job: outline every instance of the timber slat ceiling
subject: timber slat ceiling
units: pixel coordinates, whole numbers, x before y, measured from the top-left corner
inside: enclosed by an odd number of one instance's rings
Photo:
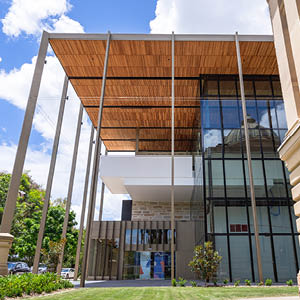
[[[101,135],[108,151],[136,151],[137,130],[138,131],[140,151],[170,151],[171,119],[171,41],[131,40],[112,40],[110,46],[104,106]],[[175,81],[175,126],[181,128],[175,130],[175,151],[191,151],[192,142],[187,140],[194,140],[196,132],[192,129],[200,122],[199,118],[200,110],[194,106],[199,106],[199,82],[198,78],[200,74],[238,74],[235,42],[225,41],[175,41],[175,76],[178,77]],[[50,43],[56,55],[61,63],[75,90],[81,100],[95,127],[97,126],[98,109],[101,90],[106,41],[100,40],[76,40],[50,39]],[[240,42],[240,48],[244,74],[278,75],[276,56],[273,42]],[[87,79],[91,77],[98,77],[95,79]],[[187,77],[179,80],[179,77]]]

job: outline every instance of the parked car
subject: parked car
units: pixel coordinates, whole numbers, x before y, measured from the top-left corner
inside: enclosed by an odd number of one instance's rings
[[[47,272],[48,270],[47,265],[45,264],[39,264],[38,271],[39,274],[42,274]]]
[[[31,271],[27,264],[23,262],[8,262],[8,273],[11,274],[18,274],[29,273]]]
[[[66,278],[64,279],[74,278],[74,271],[76,271],[72,268],[63,268],[61,272],[61,277]]]

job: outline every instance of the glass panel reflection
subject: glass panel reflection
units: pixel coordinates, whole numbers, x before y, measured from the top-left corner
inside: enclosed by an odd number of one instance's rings
[[[224,137],[224,156],[227,158],[241,157],[242,156],[241,137],[241,130],[239,129],[235,129],[229,130],[231,129],[226,129],[223,131]]]
[[[256,96],[272,96],[272,93],[271,84],[270,80],[255,80],[255,88]]]
[[[279,282],[283,282],[292,278],[295,278],[297,274],[297,271],[295,267],[295,260],[294,258],[292,241],[293,237],[291,236],[274,236],[273,239],[274,239],[274,243],[276,262],[278,278]]]
[[[244,182],[243,168],[242,161],[240,160],[225,160],[225,167],[226,185],[227,197],[245,197]]]
[[[284,105],[282,100],[279,100],[273,103],[275,103],[277,117],[278,123],[278,127],[282,129],[287,129],[286,114],[285,115]]]
[[[217,273],[218,271],[218,278],[222,280],[222,279],[226,279],[229,280],[229,271],[228,254],[227,241],[227,237],[225,236],[216,236],[214,237],[215,243],[215,248],[219,253],[220,256],[222,256],[222,259],[219,267]]]
[[[275,278],[274,275],[272,259],[271,244],[270,237],[266,236],[259,236],[261,252],[261,256],[263,273],[263,277],[272,279],[274,282]],[[255,274],[256,282],[259,279],[257,267],[257,258],[255,244],[255,238],[256,237],[252,236],[253,262]]]
[[[203,149],[205,153],[205,156],[210,157],[221,157],[222,153],[222,135],[221,130],[213,129],[209,129],[211,130],[203,130]]]
[[[239,280],[243,281],[246,279],[250,279],[251,277],[251,264],[250,255],[249,240],[248,236],[230,236],[230,246],[231,256],[232,274],[233,280]]]
[[[238,104],[237,100],[222,100],[222,107],[223,127],[226,128],[240,128],[241,126],[241,120],[240,120]]]
[[[225,96],[231,96],[236,97],[236,88],[235,81],[233,78],[232,80],[228,79],[229,80],[220,80],[220,84],[219,82],[220,88],[220,95]]]
[[[271,198],[281,198],[286,197],[286,192],[283,175],[282,162],[279,160],[265,160],[264,163],[265,163],[266,177],[269,196]]]
[[[202,100],[201,103],[202,123],[202,128],[221,128],[220,108],[218,100]]]

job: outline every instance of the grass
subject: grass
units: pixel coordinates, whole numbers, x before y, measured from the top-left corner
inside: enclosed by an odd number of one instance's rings
[[[126,300],[196,300],[232,299],[258,297],[287,296],[297,296],[297,287],[219,287],[203,288],[181,287],[144,287],[138,288],[127,287],[123,288],[85,288],[68,291],[57,294],[40,297],[26,298],[30,299],[40,300],[44,298],[47,300]]]

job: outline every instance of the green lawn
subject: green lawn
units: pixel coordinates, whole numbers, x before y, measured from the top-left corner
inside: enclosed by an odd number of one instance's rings
[[[175,287],[148,287],[134,288],[130,287],[126,288],[84,288],[63,292],[59,294],[42,297],[38,297],[28,298],[30,299],[61,300],[111,300],[178,300],[192,300],[197,299],[201,300],[228,299],[259,297],[282,296],[297,296],[297,286],[294,287],[227,287],[209,288]]]

